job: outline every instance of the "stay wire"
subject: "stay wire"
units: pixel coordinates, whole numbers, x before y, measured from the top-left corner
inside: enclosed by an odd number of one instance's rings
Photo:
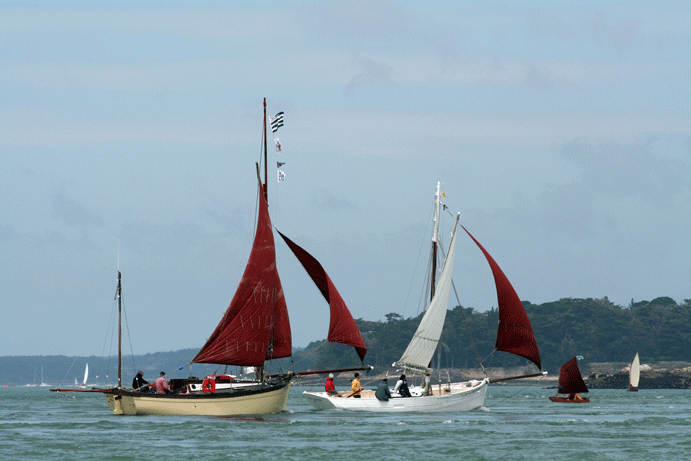
[[[297,362],[293,363],[293,367],[294,366],[305,360],[315,354],[321,347],[325,345],[328,341],[325,340],[318,346],[311,351],[299,360]]]
[[[518,390],[514,393],[499,400],[495,402],[494,401],[492,405],[484,405],[488,408],[490,408],[504,401],[512,398],[518,394],[519,393],[530,387],[533,387],[530,385],[526,385]]]
[[[477,357],[478,363],[486,377],[487,375],[487,371],[483,365],[483,361],[481,358],[475,342],[471,332],[464,312],[464,308],[462,306],[456,289],[455,284],[452,279],[452,285],[456,299],[460,308],[463,319],[472,345]]]

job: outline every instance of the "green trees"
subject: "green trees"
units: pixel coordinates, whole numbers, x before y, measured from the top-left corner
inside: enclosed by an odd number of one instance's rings
[[[544,369],[552,373],[557,372],[561,364],[573,356],[582,355],[590,362],[605,362],[632,358],[637,351],[647,361],[691,361],[691,337],[688,333],[691,322],[691,299],[679,304],[669,297],[661,297],[648,301],[633,301],[625,307],[614,304],[605,297],[600,299],[563,298],[557,301],[536,305],[527,301],[523,303],[531,322],[540,351]],[[457,306],[447,312],[447,319],[441,339],[441,345],[433,361],[433,367],[472,368],[478,366],[478,354],[486,366],[508,367],[526,365],[526,360],[509,354],[496,352],[490,357],[493,350],[499,313],[495,308],[480,313],[469,307]],[[393,313],[386,316],[386,322],[357,320],[369,350],[365,362],[379,368],[388,367],[401,356],[419,323],[421,315],[407,319]],[[320,346],[315,368],[331,368],[358,364],[351,348],[337,345]],[[476,355],[469,335],[468,328],[477,349]]]

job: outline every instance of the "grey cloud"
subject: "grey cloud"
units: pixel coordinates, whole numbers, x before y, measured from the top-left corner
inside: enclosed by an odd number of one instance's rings
[[[101,227],[103,224],[103,218],[97,213],[93,212],[74,200],[61,194],[53,194],[52,199],[52,218],[60,222],[64,223],[73,228],[87,228],[92,229]]]

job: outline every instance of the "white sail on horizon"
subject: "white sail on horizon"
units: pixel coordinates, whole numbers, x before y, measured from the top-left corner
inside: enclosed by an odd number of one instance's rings
[[[630,377],[630,385],[636,388],[639,384],[640,372],[640,362],[638,353],[636,353],[632,363],[629,371]]]

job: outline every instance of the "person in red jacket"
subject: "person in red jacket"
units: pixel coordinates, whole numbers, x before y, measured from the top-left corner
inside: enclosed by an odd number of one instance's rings
[[[334,375],[331,373],[326,379],[325,386],[325,390],[328,395],[337,395],[338,393],[335,389],[335,385],[333,379]]]

